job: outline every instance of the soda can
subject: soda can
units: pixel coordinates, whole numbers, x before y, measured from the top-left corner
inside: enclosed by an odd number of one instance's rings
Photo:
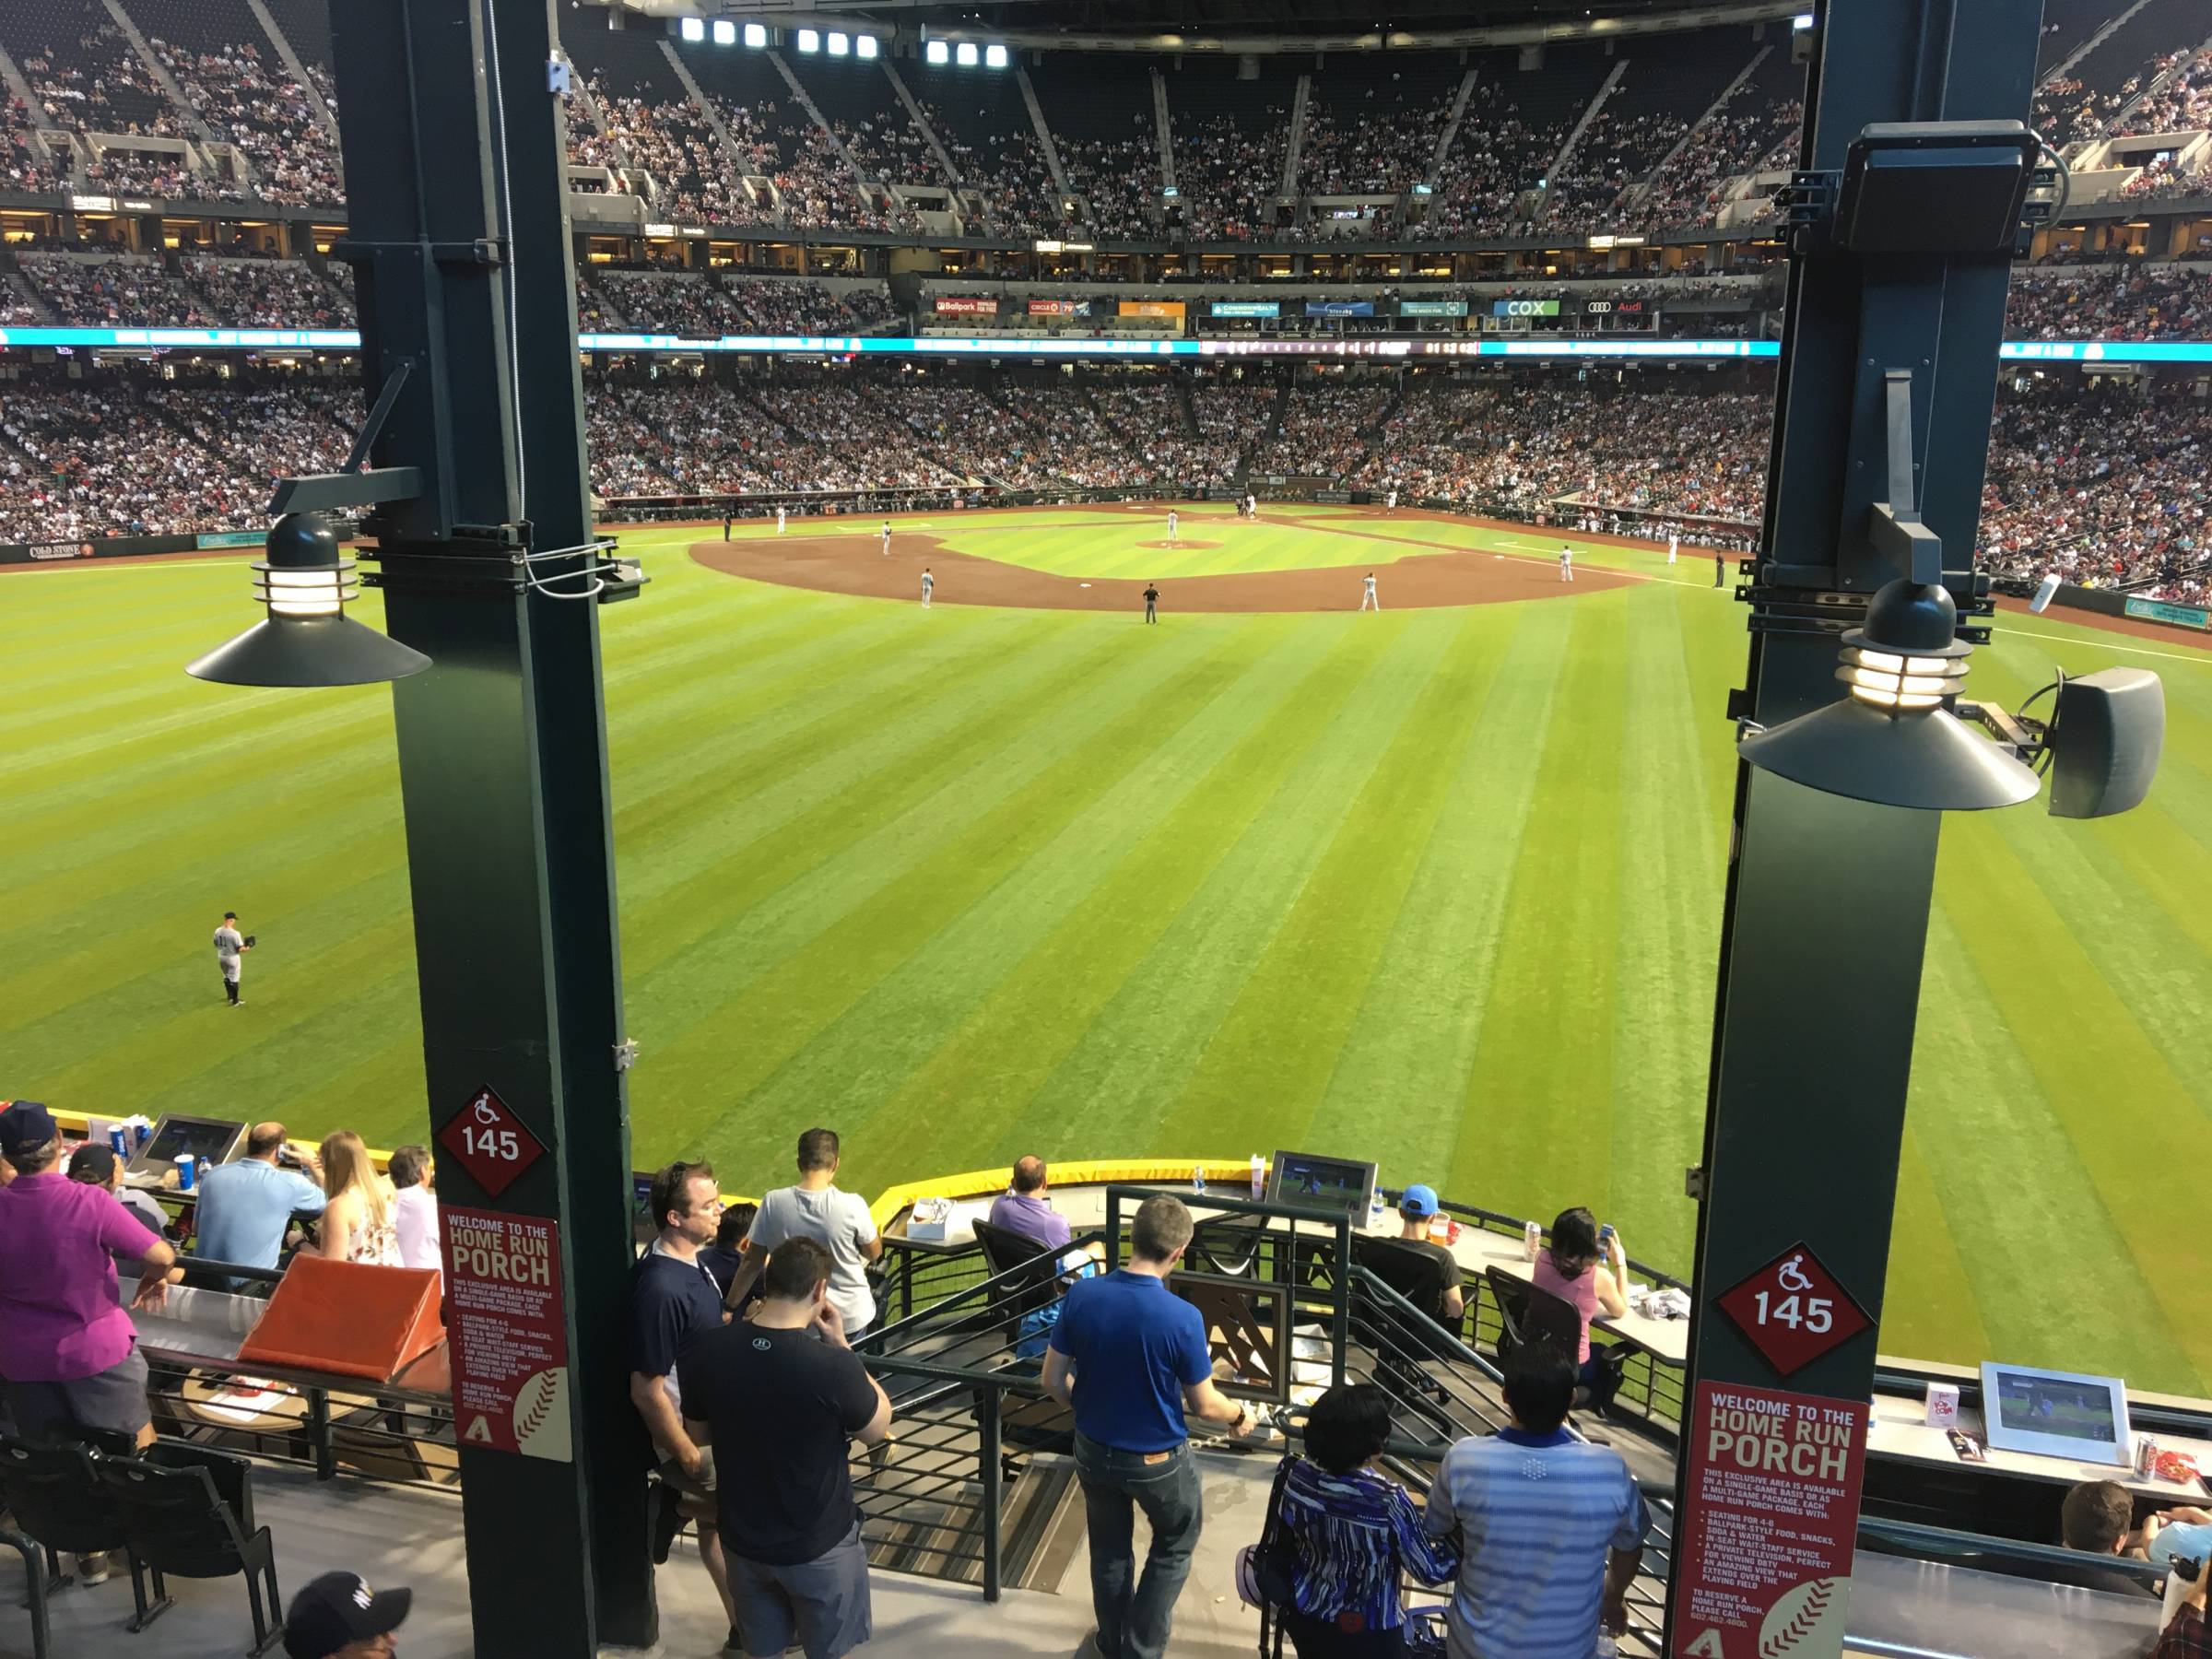
[[[2138,1478],[2150,1478],[2154,1475],[2160,1450],[2155,1439],[2147,1434],[2138,1434],[2136,1439],[2134,1472]]]
[[[179,1190],[188,1192],[194,1190],[196,1179],[194,1156],[189,1153],[181,1153],[173,1159],[178,1177]]]
[[[1524,1255],[1526,1260],[1532,1263],[1537,1259],[1541,1248],[1542,1231],[1540,1224],[1533,1219],[1525,1222],[1524,1236]]]
[[[118,1159],[126,1159],[129,1155],[126,1143],[126,1132],[124,1124],[110,1124],[108,1135],[110,1147]]]
[[[134,1118],[131,1124],[135,1150],[143,1150],[151,1138],[152,1125],[144,1116]]]

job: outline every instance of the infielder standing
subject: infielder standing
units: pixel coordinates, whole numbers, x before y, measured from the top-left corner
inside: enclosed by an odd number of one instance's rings
[[[1248,493],[1244,502],[1245,510],[1245,515],[1248,520],[1256,522],[1256,496]]]
[[[1394,513],[1397,498],[1397,493],[1394,488],[1386,492],[1385,502],[1385,514]],[[1371,576],[1370,580],[1371,584]]]
[[[780,504],[776,510],[777,534],[781,535],[784,534],[786,525],[787,509]]]
[[[1167,520],[1167,538],[1171,544],[1177,539],[1179,520],[1177,512],[1171,507]]]
[[[934,586],[934,578],[929,568],[925,567],[921,579],[921,604],[924,608],[928,608],[931,604],[931,598]]]
[[[892,533],[891,524],[888,518],[882,524],[880,529],[881,550],[883,555],[888,557],[890,547]]]
[[[1380,612],[1380,606],[1376,589],[1376,577],[1371,571],[1364,578],[1362,601],[1359,609],[1363,613],[1371,609]]]
[[[1677,563],[1678,548],[1678,534],[1670,531],[1668,541],[1667,560],[1668,566],[1673,566]]]
[[[1561,582],[1571,582],[1573,579],[1572,569],[1572,550],[1571,545],[1563,543],[1559,552],[1559,578]]]
[[[213,935],[213,941],[229,1006],[241,1006],[240,986],[242,953],[253,947],[236,928],[237,912],[226,911],[221,923]]]

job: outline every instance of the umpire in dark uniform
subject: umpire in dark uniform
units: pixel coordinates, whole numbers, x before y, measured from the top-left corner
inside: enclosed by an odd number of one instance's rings
[[[1159,595],[1156,585],[1149,582],[1142,594],[1145,604],[1145,621],[1149,625],[1157,622],[1157,605]]]

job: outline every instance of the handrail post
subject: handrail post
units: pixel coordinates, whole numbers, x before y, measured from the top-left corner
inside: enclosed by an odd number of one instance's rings
[[[1336,1280],[1333,1324],[1332,1382],[1334,1386],[1342,1386],[1346,1381],[1347,1353],[1349,1338],[1349,1303],[1352,1287],[1351,1237],[1349,1216],[1336,1218]]]
[[[982,1539],[983,1594],[986,1603],[997,1603],[1001,1594],[1001,1517],[1003,1491],[1001,1413],[1004,1396],[1002,1389],[994,1385],[984,1390],[985,1399],[981,1426]]]

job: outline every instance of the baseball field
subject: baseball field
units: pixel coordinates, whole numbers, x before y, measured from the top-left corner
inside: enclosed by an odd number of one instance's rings
[[[626,535],[655,580],[642,601],[603,613],[638,1163],[705,1153],[733,1191],[782,1181],[800,1128],[837,1125],[852,1189],[1012,1159],[1159,1152],[1229,1166],[1285,1145],[1380,1159],[1385,1178],[1520,1214],[1588,1203],[1641,1257],[1687,1272],[1693,1217],[1680,1184],[1700,1139],[1733,756],[1724,701],[1745,665],[1744,610],[1712,588],[1712,559],[1579,542],[1575,584],[1557,581],[1556,538],[1409,516],[1313,509],[1252,525],[1201,509],[1166,547],[1164,512],[1097,510],[901,520],[887,557],[864,524],[811,524],[692,557],[700,529]],[[219,688],[185,678],[182,665],[254,619],[242,562],[207,559],[0,574],[0,798],[8,832],[0,924],[0,1092],[90,1112],[280,1116],[300,1135],[349,1125],[383,1147],[429,1135],[389,693]],[[2212,651],[2009,614],[1969,686],[2014,705],[2062,667],[2152,666],[2167,683],[2169,745],[2151,800],[2124,818],[2065,824],[2032,807],[1946,821],[1883,1345],[1889,1353],[2124,1372],[2137,1387],[2212,1394],[2212,1240],[2194,1219],[2212,1133]],[[208,935],[227,907],[257,936],[240,1011],[225,1006]],[[1140,619],[1145,584],[1161,592],[1159,626]],[[1371,569],[1382,613],[1356,611]]]

